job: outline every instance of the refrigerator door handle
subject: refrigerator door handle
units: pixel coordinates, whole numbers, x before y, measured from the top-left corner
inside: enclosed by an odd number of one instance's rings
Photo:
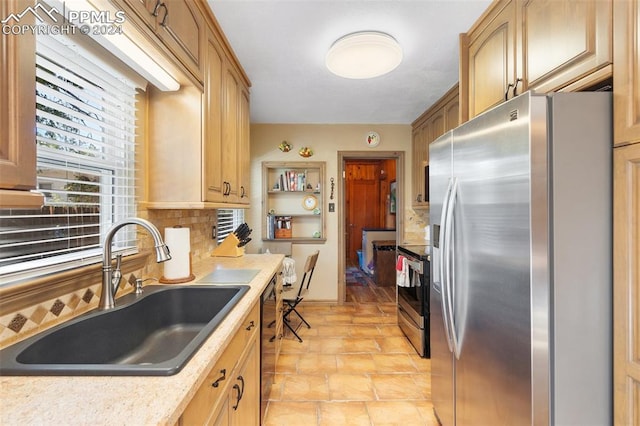
[[[460,352],[460,343],[455,323],[454,312],[454,305],[456,288],[455,283],[455,234],[454,217],[458,188],[458,180],[454,177],[452,180],[451,191],[449,195],[449,200],[447,204],[447,210],[445,226],[445,247],[446,247],[444,264],[446,271],[446,286],[447,302],[450,334],[454,354],[459,360]]]
[[[450,327],[449,310],[447,300],[449,299],[448,292],[448,286],[447,282],[448,278],[448,273],[445,259],[447,256],[448,249],[446,244],[447,240],[446,234],[447,232],[447,221],[450,197],[453,182],[453,178],[449,180],[443,203],[440,221],[441,227],[441,231],[439,234],[439,250],[437,263],[439,271],[439,275],[441,280],[441,298],[443,323],[448,346],[450,352],[454,352],[453,343]]]

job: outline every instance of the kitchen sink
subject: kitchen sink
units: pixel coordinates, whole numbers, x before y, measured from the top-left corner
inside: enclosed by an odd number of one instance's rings
[[[169,286],[152,285],[144,288],[144,293],[140,295],[130,294],[119,299],[116,308],[103,311],[94,311],[6,348],[0,352],[0,375],[38,375],[117,376],[162,376],[177,374],[202,344],[249,289],[248,285],[201,286],[197,285],[175,287]]]

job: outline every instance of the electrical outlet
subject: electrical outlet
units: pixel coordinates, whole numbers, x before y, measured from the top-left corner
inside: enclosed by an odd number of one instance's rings
[[[217,226],[213,224],[211,234],[211,238],[215,240],[217,237]]]
[[[328,211],[331,212],[335,212],[335,203],[329,203],[328,206]]]

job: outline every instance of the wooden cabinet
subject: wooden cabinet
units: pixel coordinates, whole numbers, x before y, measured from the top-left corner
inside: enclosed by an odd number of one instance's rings
[[[149,105],[148,188],[147,207],[155,209],[198,208],[245,208],[249,206],[249,144],[249,82],[237,63],[231,50],[224,42],[224,37],[213,24],[208,26],[203,56],[204,60],[203,91],[185,84],[178,92],[159,92],[153,88],[149,89]],[[176,155],[180,155],[180,162],[176,161]]]
[[[262,162],[263,202],[262,216],[268,226],[263,226],[262,237],[263,241],[291,241],[295,243],[318,243],[326,241],[326,234],[325,203],[324,196],[326,183],[325,178],[325,162]]]
[[[0,45],[2,57],[0,63],[0,73],[3,77],[0,81],[0,97],[4,103],[0,113],[0,208],[39,208],[44,202],[43,196],[29,191],[36,188],[36,154],[35,125],[36,106],[35,91],[35,36],[27,31],[19,35],[3,34],[0,38]],[[33,2],[11,0],[0,2],[0,16],[4,17],[21,12]],[[26,14],[19,23],[23,25],[33,25],[35,20],[31,14]]]
[[[618,146],[626,144],[640,142],[640,9],[640,3],[636,0],[615,1],[613,6],[614,12],[614,64],[614,143]]]
[[[205,43],[205,21],[202,13],[194,1],[176,0],[169,1],[153,0],[117,0],[121,5],[127,7],[137,15],[152,33],[156,35],[175,57],[198,81],[202,81],[204,66],[203,54]]]
[[[640,143],[614,149],[614,203],[613,207],[614,217],[614,251],[613,256],[614,270],[614,344],[614,424],[625,425],[638,424],[638,415],[640,408],[640,302],[640,290]]]
[[[183,425],[202,424],[237,425],[258,425],[260,414],[260,343],[259,339],[260,321],[260,306],[258,302],[243,321],[240,328],[212,369],[181,416],[179,424]]]
[[[439,100],[412,123],[412,178],[412,208],[427,208],[429,205],[428,184],[429,144],[448,131],[458,126],[459,118],[459,104],[458,85],[456,84]]]
[[[467,33],[461,36],[461,63],[460,76],[463,122],[525,90],[544,92],[564,90],[573,91],[582,89],[610,77],[612,73],[612,13],[611,0],[587,0],[578,2],[570,0],[496,0]]]

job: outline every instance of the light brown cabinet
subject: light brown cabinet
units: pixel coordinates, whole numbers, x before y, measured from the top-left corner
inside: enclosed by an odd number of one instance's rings
[[[258,302],[243,321],[240,328],[212,369],[181,416],[179,424],[183,425],[202,424],[231,425],[260,425],[260,342],[259,338],[260,322],[260,307]]]
[[[462,119],[465,121],[527,89],[542,92],[565,90],[580,90],[612,76],[612,0],[587,0],[578,2],[569,0],[496,0],[467,33],[461,36],[460,83],[461,87]]]
[[[613,255],[614,267],[614,341],[614,424],[625,425],[637,424],[640,400],[640,324],[638,320],[640,313],[640,247],[640,143],[614,149],[614,203],[613,207],[614,217],[614,251]]]
[[[449,130],[457,127],[459,120],[459,106],[458,85],[456,84],[441,98],[418,118],[412,124],[412,203],[413,209],[429,207],[428,182],[429,144]]]
[[[178,92],[162,92],[149,88],[149,142],[147,150],[148,177],[147,182],[147,207],[154,209],[245,208],[249,206],[249,104],[249,83],[214,22],[207,26],[206,42],[204,49],[204,72],[203,89],[184,84]],[[175,161],[178,154],[181,161]]]
[[[35,87],[35,56],[27,53],[35,51],[35,37],[28,31],[20,35],[3,34],[0,38],[0,50],[2,57],[0,63],[0,73],[3,77],[0,81],[0,96],[4,104],[0,112],[0,208],[38,208],[44,203],[43,196],[29,191],[36,188],[36,142],[34,129],[36,110]],[[0,2],[0,16],[4,17],[22,12],[32,2],[14,0]],[[21,20],[21,25],[34,25],[34,17],[27,13]]]
[[[156,35],[182,65],[202,83],[204,64],[203,55],[205,43],[205,21],[202,13],[194,1],[175,0],[171,1],[151,0],[117,0],[118,4],[127,12],[127,7],[136,14],[151,32]]]
[[[614,64],[614,142],[616,146],[640,142],[640,44],[639,40],[640,34],[640,3],[636,0],[614,1]]]

